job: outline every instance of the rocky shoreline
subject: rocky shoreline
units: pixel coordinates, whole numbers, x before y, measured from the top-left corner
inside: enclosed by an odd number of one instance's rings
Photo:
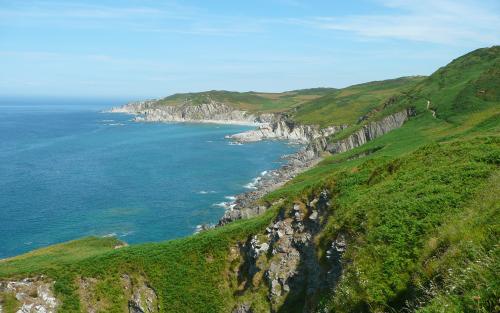
[[[226,138],[239,144],[264,140],[285,140],[306,145],[295,153],[284,157],[289,161],[276,170],[267,171],[262,175],[254,179],[251,185],[251,191],[237,195],[234,200],[228,203],[226,211],[219,221],[217,226],[224,225],[235,220],[252,217],[263,213],[268,207],[257,204],[258,200],[266,194],[275,190],[299,174],[319,163],[325,153],[340,153],[353,149],[394,129],[401,127],[406,120],[415,113],[411,108],[386,117],[379,121],[369,123],[345,139],[333,143],[327,142],[327,137],[336,134],[349,126],[347,125],[332,126],[322,129],[316,126],[298,124],[290,120],[283,114],[255,114],[240,110],[237,110],[226,104],[213,101],[197,105],[193,105],[188,102],[178,106],[158,104],[155,99],[131,103],[108,111],[108,113],[122,113],[135,115],[134,121],[141,122],[187,122],[204,123],[235,124],[256,126],[256,129],[227,136]],[[213,227],[208,225],[204,225],[197,230]]]

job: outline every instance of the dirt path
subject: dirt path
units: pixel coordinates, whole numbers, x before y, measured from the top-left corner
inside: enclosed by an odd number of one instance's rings
[[[432,113],[432,115],[435,119],[436,117],[436,111],[431,109],[430,108],[431,103],[430,100],[427,100],[427,110],[431,111]]]

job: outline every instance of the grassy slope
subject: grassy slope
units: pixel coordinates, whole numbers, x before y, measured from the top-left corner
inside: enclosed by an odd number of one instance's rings
[[[201,104],[208,100],[212,100],[229,104],[239,109],[254,112],[268,113],[273,112],[281,112],[289,110],[305,102],[318,98],[335,90],[332,88],[313,88],[311,89],[297,90],[281,93],[238,92],[224,91],[215,90],[197,93],[176,94],[159,100],[158,105],[177,105],[185,103],[187,101],[192,104]]]
[[[122,273],[145,275],[160,297],[160,306],[163,312],[218,312],[229,309],[232,301],[224,302],[220,299],[230,299],[231,291],[228,285],[223,282],[228,248],[239,241],[244,241],[250,234],[262,231],[277,211],[271,210],[256,219],[239,221],[226,227],[185,238],[158,243],[137,245],[116,249],[109,248],[117,244],[116,239],[106,238],[87,238],[43,249],[21,256],[5,260],[0,263],[0,277],[23,277],[44,274],[56,280],[55,291],[63,302],[61,312],[80,312],[81,308],[78,298],[76,279],[80,277],[93,277],[99,279],[100,301],[104,303],[103,312],[123,312],[128,300],[123,297],[119,278]]]
[[[379,107],[390,97],[408,89],[424,79],[424,77],[404,77],[402,78],[373,82],[351,86],[328,94],[324,96],[305,103],[299,106],[294,114],[294,119],[300,123],[309,124],[318,124],[322,126],[349,124],[355,124],[360,117]]]
[[[402,78],[367,83],[348,87],[343,89],[325,88],[316,88],[296,90],[280,93],[239,92],[221,91],[216,90],[197,93],[176,94],[159,100],[158,105],[179,105],[188,101],[192,104],[200,104],[205,102],[209,99],[229,104],[239,109],[255,112],[265,113],[276,112],[288,112],[297,122],[305,124],[317,124],[323,126],[346,124],[354,124],[359,117],[380,106],[388,97],[410,88],[423,79],[423,77],[404,77]]]
[[[431,75],[410,87],[402,89],[399,93],[394,95],[388,105],[380,106],[374,109],[366,120],[359,124],[353,125],[332,137],[331,141],[339,140],[345,138],[364,125],[374,120],[378,120],[387,115],[400,111],[405,108],[412,107],[416,109],[418,114],[431,113],[429,109],[434,110],[439,121],[446,122],[449,127],[461,128],[476,123],[486,115],[489,119],[489,123],[494,123],[499,117],[498,106],[500,102],[500,94],[498,90],[500,83],[500,45],[489,48],[479,49],[454,60],[446,66],[441,68]],[[476,120],[471,119],[471,115],[475,116]],[[427,109],[428,101],[430,105]]]
[[[500,146],[498,135],[500,131],[498,97],[482,83],[485,76],[496,80],[488,51],[481,50],[451,64],[468,63],[468,58],[485,58],[484,62],[491,62],[481,70],[465,71],[462,78],[467,84],[455,82],[438,71],[439,80],[434,75],[418,84],[410,95],[419,114],[401,128],[350,152],[328,157],[315,168],[299,176],[281,189],[267,196],[264,202],[284,198],[288,201],[310,197],[320,188],[330,188],[336,196],[327,226],[318,241],[320,258],[325,247],[338,232],[349,234],[349,248],[345,257],[345,271],[336,293],[325,292],[322,296],[322,306],[338,311],[402,309],[406,306],[428,312],[438,311],[444,304],[453,312],[494,310],[498,297],[498,213]],[[233,287],[225,275],[230,265],[227,261],[229,248],[249,235],[262,231],[277,212],[275,208],[260,217],[234,223],[228,226],[190,237],[156,244],[137,245],[116,250],[110,248],[117,243],[107,239],[88,239],[57,246],[0,262],[0,277],[24,276],[43,273],[56,279],[56,291],[64,302],[63,312],[77,312],[79,308],[75,280],[77,276],[101,278],[107,312],[122,312],[127,300],[120,296],[119,274],[135,272],[146,276],[160,296],[162,310],[166,312],[213,312],[229,310],[234,303]],[[424,101],[436,81],[445,81],[437,92],[448,94],[431,98],[439,117],[433,118]],[[470,100],[474,105],[447,103],[437,97],[459,100],[455,94]],[[387,109],[393,111],[411,103],[404,96]],[[377,150],[364,158],[350,159],[367,150]],[[479,93],[468,84],[480,84],[486,91]],[[459,74],[452,67],[444,70],[455,75]],[[461,89],[448,86],[446,82],[461,85]]]

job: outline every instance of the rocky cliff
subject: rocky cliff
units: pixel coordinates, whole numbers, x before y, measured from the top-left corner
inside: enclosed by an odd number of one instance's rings
[[[284,311],[296,311],[311,312],[316,310],[315,296],[320,292],[335,286],[341,274],[341,258],[346,248],[346,237],[342,234],[327,244],[328,248],[322,259],[318,258],[318,236],[326,223],[330,198],[330,194],[326,189],[317,194],[311,194],[309,201],[290,204],[277,204],[282,207],[281,211],[266,229],[264,233],[254,235],[244,243],[232,249],[228,262],[239,265],[232,268],[230,274],[238,279],[241,287],[235,298],[237,303],[232,312],[252,312],[250,308],[252,304],[245,295],[253,293],[258,289],[265,290],[265,301],[269,302],[271,312]]]
[[[413,109],[407,109],[388,116],[380,120],[365,125],[347,138],[334,142],[329,142],[328,137],[334,135],[348,127],[347,125],[333,126],[323,128],[313,125],[302,125],[293,121],[283,114],[255,114],[235,109],[227,104],[210,100],[205,103],[195,105],[188,101],[178,105],[169,105],[161,104],[156,100],[149,100],[127,104],[118,108],[114,108],[109,112],[118,113],[125,113],[137,115],[134,120],[148,122],[194,122],[257,125],[256,129],[228,136],[228,139],[239,142],[251,142],[270,139],[288,140],[306,145],[293,155],[285,156],[288,160],[287,164],[256,179],[254,186],[254,190],[237,196],[234,202],[219,221],[219,225],[223,225],[234,220],[251,217],[262,213],[267,209],[254,203],[261,197],[276,189],[303,171],[317,164],[321,159],[322,154],[326,152],[339,153],[347,151],[362,145],[394,129],[401,127],[406,120],[415,113]]]
[[[268,139],[290,140],[301,143],[306,144],[318,138],[329,136],[348,126],[334,126],[321,129],[313,125],[302,125],[295,123],[282,114],[256,114],[241,110],[236,109],[227,104],[210,100],[205,103],[196,105],[186,102],[180,105],[160,105],[157,100],[148,100],[128,104],[121,107],[113,108],[108,112],[115,113],[123,113],[136,115],[135,120],[145,122],[192,122],[211,123],[232,124],[255,125],[257,129],[229,136],[228,139],[240,142],[250,142]]]
[[[267,139],[281,139],[299,142],[302,143],[308,143],[318,138],[329,136],[343,129],[348,126],[333,126],[322,129],[313,125],[301,125],[284,118],[276,117],[274,121],[259,125],[257,129],[229,136],[227,138],[241,142],[252,142]]]
[[[372,122],[366,125],[346,138],[332,143],[328,143],[324,149],[332,153],[339,153],[347,151],[360,146],[370,141],[387,133],[392,130],[400,127],[407,121],[409,117],[415,115],[415,110],[411,108],[404,110],[388,116],[379,121]]]
[[[109,112],[114,113],[124,113],[137,115],[135,121],[154,122],[197,122],[210,123],[235,124],[256,125],[268,122],[272,120],[273,116],[269,114],[263,114],[259,115],[251,114],[245,111],[235,109],[227,104],[214,101],[209,101],[198,105],[194,105],[189,102],[186,102],[180,105],[161,105],[155,100],[148,100],[146,101],[134,102],[121,107],[111,109]]]
[[[237,196],[233,206],[228,209],[220,220],[218,225],[223,225],[235,220],[252,217],[261,214],[267,210],[267,208],[256,203],[257,200],[266,194],[276,189],[300,173],[315,165],[321,160],[321,156],[326,152],[334,154],[344,152],[353,149],[402,126],[407,121],[409,117],[415,114],[415,110],[410,108],[388,116],[380,120],[369,123],[345,139],[331,143],[328,142],[328,134],[333,134],[345,128],[347,126],[332,127],[328,130],[320,130],[316,128],[307,126],[286,126],[290,131],[282,132],[282,134],[290,134],[295,132],[297,128],[311,130],[301,133],[306,134],[302,139],[307,140],[307,145],[296,153],[287,157],[289,162],[277,170],[268,172],[264,175],[258,178],[255,184],[255,190]],[[253,137],[254,132],[259,130],[246,132],[251,134],[250,138],[260,140],[258,136]],[[238,136],[246,133],[234,135],[228,137]],[[245,134],[243,138],[248,138]]]

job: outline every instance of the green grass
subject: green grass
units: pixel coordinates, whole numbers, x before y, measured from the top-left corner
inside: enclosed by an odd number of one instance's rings
[[[448,312],[494,312],[500,309],[498,302],[500,287],[500,270],[498,261],[500,256],[500,250],[498,244],[500,236],[500,174],[497,170],[487,183],[487,187],[476,195],[461,212],[438,228],[426,241],[422,255],[419,261],[419,266],[422,270],[415,277],[416,284],[419,288],[421,300],[427,300],[426,304],[418,310],[422,312],[435,312],[446,307]]]
[[[404,77],[401,78],[357,85],[338,90],[322,97],[305,103],[299,106],[293,116],[295,121],[305,124],[317,124],[322,126],[337,125],[351,125],[356,123],[360,117],[383,105],[390,97],[398,94],[410,88],[425,78],[423,77]]]
[[[61,244],[54,245],[27,253],[17,257],[0,260],[0,276],[14,276],[17,274],[35,273],[41,269],[50,267],[59,264],[67,264],[77,262],[86,258],[102,254],[114,250],[114,247],[124,244],[113,237],[107,238],[90,237],[76,240]]]
[[[233,302],[221,300],[231,298],[231,290],[224,281],[229,248],[238,242],[246,239],[250,234],[262,231],[277,211],[270,209],[267,213],[255,219],[239,221],[228,226],[185,238],[158,243],[144,244],[116,249],[110,249],[117,241],[109,238],[91,238],[79,240],[35,251],[29,254],[9,259],[0,263],[0,279],[8,277],[24,277],[37,274],[44,274],[56,280],[55,289],[58,298],[63,301],[61,312],[79,312],[81,308],[78,296],[76,280],[80,277],[89,278],[97,278],[100,283],[98,290],[101,302],[106,303],[105,312],[122,312],[128,299],[124,299],[119,277],[124,273],[142,273],[157,292],[160,299],[160,306],[164,312],[219,312],[227,309]],[[92,246],[97,249],[89,253]]]
[[[333,303],[332,307],[340,311],[348,311],[349,307],[370,308],[378,312],[388,306],[398,309],[402,308],[405,300],[411,299],[414,286],[413,275],[422,271],[416,262],[423,253],[426,239],[435,228],[461,211],[467,202],[479,191],[485,188],[491,188],[489,192],[496,192],[498,187],[488,184],[488,179],[497,169],[500,162],[500,141],[494,137],[452,142],[444,144],[435,144],[427,145],[405,156],[386,161],[372,160],[357,167],[355,173],[351,170],[344,170],[332,178],[335,182],[333,190],[336,196],[324,236],[331,239],[339,232],[347,233],[350,238],[351,246],[344,258],[345,266],[343,276],[332,299]]]
[[[332,88],[311,88],[313,89],[296,90],[287,92],[279,93],[247,92],[236,92],[217,90],[195,93],[176,94],[159,100],[156,105],[180,105],[186,103],[197,105],[207,102],[211,100],[228,104],[238,109],[252,112],[267,113],[280,112],[287,111],[303,103],[322,96],[336,90]]]
[[[16,298],[12,293],[4,293],[0,292],[0,304],[2,307],[5,313],[16,313],[20,307],[19,301]]]

